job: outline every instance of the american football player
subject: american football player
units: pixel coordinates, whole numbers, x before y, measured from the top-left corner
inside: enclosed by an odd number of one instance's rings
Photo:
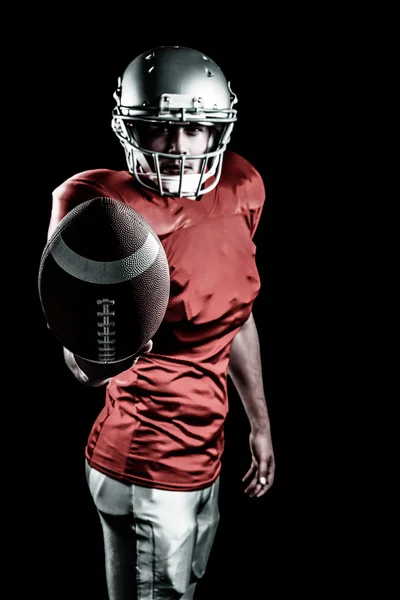
[[[224,441],[224,425],[228,410],[228,375],[232,380],[242,401],[250,426],[249,468],[243,478],[245,493],[254,498],[262,497],[273,485],[275,466],[271,430],[263,384],[259,339],[252,308],[261,284],[255,258],[254,236],[263,210],[266,192],[260,174],[245,158],[227,149],[237,118],[237,98],[221,69],[210,57],[198,50],[179,46],[161,46],[142,53],[131,61],[118,81],[110,124],[126,156],[126,170],[91,169],[71,176],[54,190],[49,235],[70,209],[95,196],[108,196],[134,207],[156,231],[164,247],[170,267],[171,295],[163,323],[140,357],[114,366],[89,364],[64,349],[66,364],[77,379],[85,385],[105,385],[105,404],[92,427],[86,446],[86,472],[89,489],[97,509],[104,536],[107,584],[110,600],[192,599],[199,580],[204,574],[219,522],[218,492]]]

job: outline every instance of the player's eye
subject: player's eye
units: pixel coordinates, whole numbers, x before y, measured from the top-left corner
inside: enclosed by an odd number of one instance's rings
[[[168,125],[158,124],[151,124],[148,126],[148,130],[149,134],[154,135],[167,134],[170,132],[170,128]]]
[[[205,127],[197,124],[191,124],[186,127],[186,130],[189,135],[194,135],[200,133],[204,131]]]

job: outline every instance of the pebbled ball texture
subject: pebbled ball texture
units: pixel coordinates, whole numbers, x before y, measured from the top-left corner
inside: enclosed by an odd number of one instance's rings
[[[38,279],[39,296],[44,315],[51,330],[62,345],[78,356],[95,362],[112,363],[137,353],[155,334],[162,322],[168,305],[170,286],[169,268],[164,249],[157,235],[143,216],[128,205],[108,197],[96,197],[75,207],[61,220],[48,241],[41,256]]]

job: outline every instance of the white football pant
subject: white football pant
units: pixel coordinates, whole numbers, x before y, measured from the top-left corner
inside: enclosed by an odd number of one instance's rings
[[[89,489],[100,517],[104,541],[106,581],[110,600],[192,600],[197,582],[203,576],[215,536],[219,519],[218,500],[219,480],[209,487],[198,491],[168,491],[126,484],[105,475],[92,468],[86,462],[86,475]]]

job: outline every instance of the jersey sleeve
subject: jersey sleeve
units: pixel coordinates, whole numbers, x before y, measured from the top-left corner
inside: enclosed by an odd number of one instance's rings
[[[51,213],[48,231],[48,239],[57,225],[67,213],[80,204],[91,199],[104,194],[101,183],[93,177],[93,172],[90,171],[77,174],[66,180],[52,191],[52,202]]]
[[[248,229],[250,237],[253,238],[260,221],[266,197],[266,192],[263,180],[257,169],[246,159],[237,153],[228,150],[225,155],[221,177],[219,191],[220,205],[226,215],[232,214],[241,214]]]
[[[253,238],[259,224],[261,217],[266,197],[265,187],[260,173],[252,166],[252,170],[249,187],[247,192],[246,205],[247,220],[251,237]]]

